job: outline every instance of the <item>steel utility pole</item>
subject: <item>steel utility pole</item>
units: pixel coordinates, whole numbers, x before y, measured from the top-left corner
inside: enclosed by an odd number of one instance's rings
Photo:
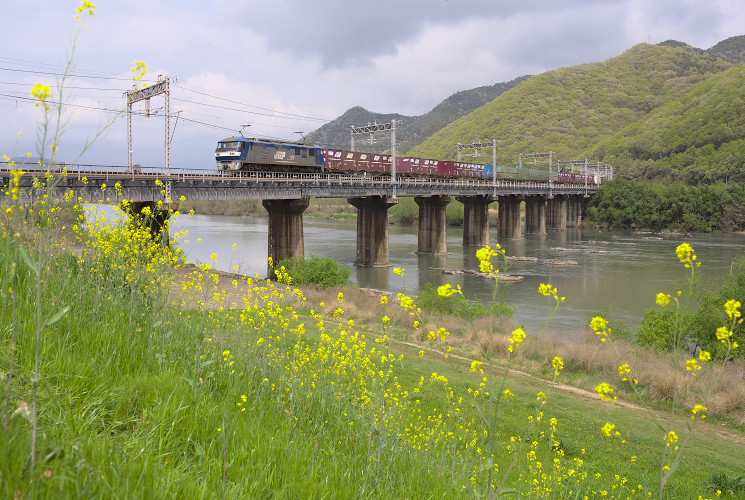
[[[127,91],[125,95],[127,99],[127,122],[128,144],[128,168],[131,173],[133,170],[133,149],[132,126],[132,104],[139,101],[146,100],[146,117],[150,115],[149,111],[150,109],[149,102],[150,98],[161,94],[165,94],[165,152],[164,165],[166,176],[170,177],[170,142],[171,138],[170,129],[170,88],[171,78],[167,76],[159,75],[157,84],[138,90]],[[167,190],[170,186],[167,182]]]
[[[371,141],[372,142],[374,132],[386,131],[391,130],[391,174],[392,196],[394,199],[396,196],[396,160],[397,156],[396,149],[396,126],[397,122],[394,118],[390,123],[378,124],[377,123],[359,127],[351,126],[351,151],[355,151],[355,135],[370,133]]]
[[[492,174],[493,187],[496,189],[496,173],[497,167],[496,162],[497,140],[495,138],[490,142],[474,142],[470,144],[465,144],[457,143],[457,161],[460,162],[462,154],[461,151],[474,149],[474,153],[466,154],[466,156],[476,157],[480,156],[478,149],[484,149],[491,148],[493,153],[492,158],[493,167]]]

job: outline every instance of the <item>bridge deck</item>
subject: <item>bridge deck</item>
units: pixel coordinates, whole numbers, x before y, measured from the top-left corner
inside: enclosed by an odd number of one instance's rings
[[[168,176],[165,172],[146,169],[138,173],[128,173],[125,167],[104,169],[81,165],[73,167],[68,165],[65,173],[55,172],[49,193],[52,197],[61,197],[71,190],[88,202],[108,201],[114,203],[125,199],[133,201],[154,201],[164,199],[164,193],[167,189],[173,201],[183,198],[194,200],[284,199],[311,197],[348,198],[371,196],[394,196],[405,197],[442,195],[459,196],[489,195],[493,196],[579,194],[588,196],[594,194],[598,186],[591,184],[504,180],[427,177],[397,177],[396,183],[390,183],[390,177],[370,174],[253,172],[224,173],[213,170],[172,170]],[[32,192],[35,177],[45,177],[46,170],[25,168],[26,173],[19,179],[24,201],[40,195]],[[0,183],[5,191],[12,176],[7,165],[0,164]]]

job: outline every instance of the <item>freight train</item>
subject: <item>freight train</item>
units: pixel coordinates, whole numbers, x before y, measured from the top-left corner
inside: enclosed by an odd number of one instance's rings
[[[391,174],[391,155],[357,152],[322,148],[301,143],[241,137],[231,137],[219,141],[215,154],[218,170],[230,172],[247,171],[284,171],[313,173],[318,172],[353,172],[379,174]],[[563,173],[545,168],[523,168],[503,166],[496,166],[454,161],[428,159],[409,157],[396,157],[396,176],[416,176],[483,179],[501,179],[543,181],[551,180],[560,182],[597,184],[601,181],[597,177],[570,173]]]

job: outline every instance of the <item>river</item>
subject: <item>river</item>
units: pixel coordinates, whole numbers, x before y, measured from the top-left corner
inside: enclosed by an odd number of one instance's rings
[[[577,261],[577,265],[554,265],[537,262],[509,261],[508,273],[525,277],[523,281],[512,283],[499,283],[505,302],[516,309],[513,318],[531,334],[540,331],[553,306],[551,300],[537,293],[539,283],[549,283],[557,287],[566,300],[550,324],[549,331],[569,335],[575,334],[585,326],[591,317],[601,312],[612,319],[623,321],[632,328],[637,326],[646,308],[655,307],[655,296],[657,292],[673,293],[682,287],[688,271],[676,258],[675,247],[685,241],[692,245],[703,264],[698,270],[705,279],[720,279],[729,272],[733,260],[745,250],[745,234],[695,234],[664,237],[630,232],[570,229],[564,232],[550,232],[546,235],[527,235],[521,240],[505,240],[500,242],[510,256]],[[476,277],[447,275],[431,268],[477,269],[476,248],[462,247],[462,228],[448,228],[448,256],[417,256],[417,226],[389,226],[389,244],[391,268],[354,268],[351,279],[361,286],[415,295],[426,283],[462,285],[465,296],[488,302],[492,300],[493,282]],[[217,253],[216,269],[264,277],[266,273],[267,245],[267,217],[198,215],[183,215],[175,221],[173,232],[189,231],[180,243],[190,262],[211,262],[211,254]],[[305,217],[305,254],[334,258],[351,266],[356,258],[356,221],[334,221]],[[405,277],[393,274],[393,266],[405,269]],[[491,229],[491,244],[496,243],[496,231]]]

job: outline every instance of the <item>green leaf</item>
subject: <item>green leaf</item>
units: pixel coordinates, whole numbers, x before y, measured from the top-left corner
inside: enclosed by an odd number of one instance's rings
[[[19,249],[22,257],[25,262],[30,269],[36,274],[38,269],[36,263],[35,264],[26,250],[23,246],[19,246]]]
[[[69,311],[70,308],[71,307],[67,306],[62,309],[46,320],[45,324],[45,328],[46,327],[50,326],[58,321]]]
[[[513,488],[503,488],[498,492],[498,496],[509,495],[515,494],[519,494],[519,491]]]

